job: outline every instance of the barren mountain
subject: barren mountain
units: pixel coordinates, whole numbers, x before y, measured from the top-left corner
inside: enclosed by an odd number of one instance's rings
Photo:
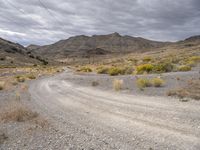
[[[17,43],[14,43],[4,39],[0,38],[0,65],[3,66],[8,66],[25,65],[30,65],[42,63],[39,60],[35,59],[33,55],[29,52],[28,51],[26,48],[21,45]]]
[[[134,52],[148,50],[153,48],[162,47],[162,46],[167,44],[168,43],[148,40],[140,37],[122,36],[117,33],[112,33],[114,34],[102,35],[94,35],[90,37],[88,36],[83,35],[72,37],[68,39],[59,41],[53,44],[39,47],[34,45],[28,47],[29,49],[30,50],[37,54],[50,58],[65,58],[69,56],[70,57],[86,57],[92,55],[96,55],[100,54],[103,55],[111,53],[121,53]]]

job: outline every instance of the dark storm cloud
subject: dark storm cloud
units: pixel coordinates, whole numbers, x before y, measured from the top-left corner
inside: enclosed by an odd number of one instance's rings
[[[48,44],[64,38],[67,38],[71,36],[83,34],[89,35],[98,34],[106,34],[114,32],[118,32],[123,35],[140,36],[156,40],[171,40],[169,41],[179,40],[194,35],[200,34],[200,0],[167,0],[163,1],[159,0],[87,0],[13,0],[0,0],[0,36],[7,39],[26,45],[31,43],[38,44]]]

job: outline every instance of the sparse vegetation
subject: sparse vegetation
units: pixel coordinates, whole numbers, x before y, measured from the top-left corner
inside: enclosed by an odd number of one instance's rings
[[[200,56],[193,56],[189,58],[190,61],[199,62],[200,62]]]
[[[27,78],[32,79],[36,79],[36,76],[32,74],[28,74],[27,77]]]
[[[186,65],[183,65],[178,67],[178,71],[187,72],[185,71],[190,71],[191,69],[191,67]]]
[[[113,89],[116,91],[118,91],[122,89],[123,84],[123,80],[115,79],[113,82]]]
[[[154,66],[151,64],[142,64],[144,65],[140,65],[136,67],[137,74],[149,73],[153,70]]]
[[[186,64],[187,66],[194,67],[196,66],[196,62],[191,60],[189,61],[187,61]]]
[[[1,81],[0,82],[0,90],[3,90],[5,86],[5,82]]]
[[[144,90],[145,87],[149,87],[152,86],[151,81],[149,79],[145,78],[141,78],[137,79],[136,83],[138,88],[141,90]]]
[[[108,74],[112,76],[120,75],[124,74],[123,70],[120,68],[117,67],[113,67],[108,70]]]
[[[144,78],[138,78],[136,81],[137,86],[140,90],[144,90],[144,88],[153,86],[156,87],[160,87],[164,85],[164,80],[157,77],[155,78],[150,79]]]
[[[188,85],[182,88],[169,90],[167,93],[168,96],[175,96],[181,99],[185,98],[189,98],[197,100],[200,100],[200,80],[190,80],[189,82],[188,80]]]
[[[159,73],[172,72],[174,69],[174,65],[172,63],[168,62],[161,62],[163,63],[155,64],[153,67],[153,72],[155,73]]]
[[[170,90],[167,92],[167,96],[176,96],[180,98],[182,98],[187,97],[189,93],[185,90],[183,89],[173,89],[175,90]]]
[[[151,82],[154,87],[160,87],[164,85],[164,80],[160,78],[155,78],[151,79]]]
[[[152,60],[151,56],[146,56],[143,58],[143,62],[150,62]]]
[[[18,80],[16,81],[21,82],[25,82],[25,78],[23,76],[19,76],[15,78]]]
[[[103,66],[97,68],[97,73],[102,74],[108,74],[112,76],[121,75],[128,74],[132,74],[134,70],[133,67],[126,66],[122,67],[101,67]]]
[[[37,117],[39,113],[33,112],[27,108],[19,102],[12,102],[14,103],[10,104],[9,108],[7,108],[7,110],[3,113],[2,113],[0,117],[1,117],[0,119],[5,122],[11,121],[22,122],[29,120],[30,120]]]
[[[97,73],[100,74],[108,74],[109,67],[108,69],[108,67],[104,67],[102,66],[97,68]]]
[[[88,67],[82,67],[76,71],[83,72],[92,72],[92,69]]]

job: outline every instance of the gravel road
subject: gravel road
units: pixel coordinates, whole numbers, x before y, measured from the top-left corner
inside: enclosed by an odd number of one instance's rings
[[[50,147],[46,147],[46,149],[54,149],[56,144],[58,149],[118,149],[128,150],[137,149],[150,149],[161,150],[165,149],[198,150],[200,149],[200,103],[197,101],[191,101],[186,103],[175,100],[171,98],[134,95],[109,91],[105,91],[73,83],[65,79],[68,77],[73,76],[73,72],[67,71],[60,74],[50,77],[37,80],[31,83],[30,86],[29,91],[31,95],[31,103],[43,114],[50,119],[62,134],[62,136],[56,141],[54,141]]]

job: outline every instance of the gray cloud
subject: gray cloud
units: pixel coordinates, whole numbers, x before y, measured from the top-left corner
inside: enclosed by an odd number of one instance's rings
[[[45,0],[0,0],[0,37],[8,39],[25,45],[32,44],[38,44],[42,45],[52,43],[58,41],[58,40],[67,38],[71,36],[83,34],[87,35],[100,34],[106,34],[114,32],[118,32],[123,35],[139,36],[155,40],[173,41],[183,39],[190,36],[200,34],[200,0],[166,0],[164,1],[158,0],[100,0]]]

